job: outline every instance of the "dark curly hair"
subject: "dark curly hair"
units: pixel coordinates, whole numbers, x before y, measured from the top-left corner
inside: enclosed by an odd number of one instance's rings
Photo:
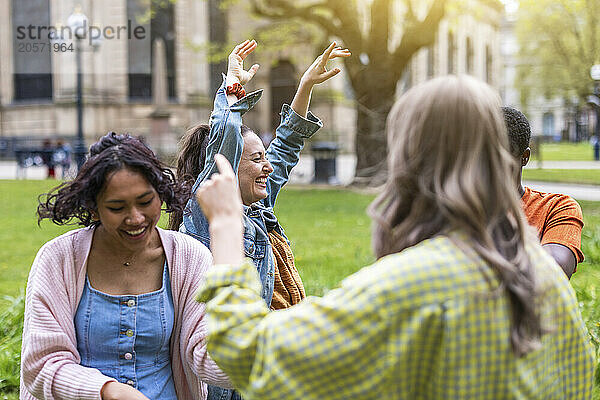
[[[66,182],[46,193],[39,196],[38,215],[38,224],[44,219],[50,219],[57,225],[75,224],[86,226],[97,225],[100,221],[94,221],[92,213],[97,209],[96,198],[104,189],[107,177],[112,173],[125,168],[135,171],[144,176],[157,192],[160,198],[167,205],[164,210],[168,213],[182,211],[191,195],[190,187],[183,182],[179,182],[170,168],[161,162],[152,151],[139,139],[128,134],[118,134],[110,132],[90,147],[90,155],[75,178],[71,181]]]
[[[508,133],[511,153],[516,157],[521,157],[529,145],[531,134],[531,130],[529,122],[523,113],[516,109],[511,107],[506,106],[502,108]]]

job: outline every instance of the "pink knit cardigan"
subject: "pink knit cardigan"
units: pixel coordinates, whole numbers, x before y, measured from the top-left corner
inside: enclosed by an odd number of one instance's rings
[[[48,242],[39,250],[31,269],[27,285],[22,350],[20,399],[101,399],[100,391],[105,382],[115,380],[102,374],[98,370],[80,365],[74,325],[74,318],[85,283],[87,259],[91,246],[94,229],[90,227],[71,231]],[[207,390],[206,383],[227,387],[231,385],[226,376],[209,357],[206,350],[206,321],[204,317],[204,304],[196,303],[194,295],[213,259],[207,248],[198,241],[184,234],[157,228],[164,248],[169,269],[175,313],[174,326],[171,341],[171,354],[174,383],[179,400],[196,399],[205,399]]]

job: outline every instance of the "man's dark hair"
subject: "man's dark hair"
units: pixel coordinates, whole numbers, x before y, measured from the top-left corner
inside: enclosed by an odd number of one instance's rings
[[[529,146],[531,131],[530,125],[524,114],[515,108],[505,106],[507,107],[502,107],[505,121],[507,128],[511,152],[516,157],[521,157],[523,153]]]

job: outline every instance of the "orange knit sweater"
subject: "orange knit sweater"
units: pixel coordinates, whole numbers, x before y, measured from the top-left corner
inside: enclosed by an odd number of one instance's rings
[[[283,236],[274,230],[271,230],[268,234],[276,262],[273,297],[271,303],[271,309],[275,310],[288,308],[295,304],[299,303],[302,299],[306,297],[302,281],[295,266],[293,254],[289,245]]]

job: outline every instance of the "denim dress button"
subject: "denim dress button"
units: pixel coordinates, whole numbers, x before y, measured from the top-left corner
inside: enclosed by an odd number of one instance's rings
[[[161,289],[137,296],[129,295],[121,295],[115,296],[98,291],[92,288],[87,278],[75,319],[75,325],[77,336],[77,345],[82,361],[80,365],[96,369],[103,374],[139,390],[150,399],[177,400],[173,377],[169,346],[173,332],[175,312],[167,262],[164,263]]]

